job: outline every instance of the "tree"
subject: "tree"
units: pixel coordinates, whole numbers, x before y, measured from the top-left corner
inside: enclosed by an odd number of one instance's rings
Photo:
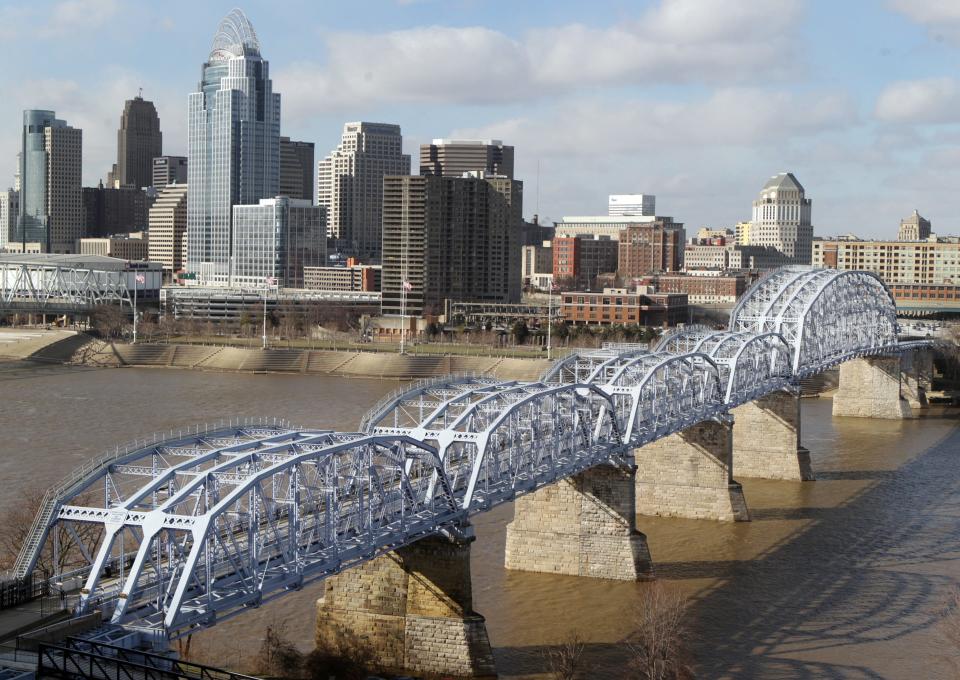
[[[514,323],[511,330],[514,340],[517,345],[523,344],[530,333],[529,329],[524,321],[521,320]]]
[[[257,672],[263,675],[281,678],[289,678],[299,676],[304,659],[303,655],[287,637],[287,620],[277,622],[275,621],[267,626],[257,659]]]
[[[91,316],[91,326],[94,331],[103,338],[117,338],[121,337],[129,322],[127,317],[119,305],[109,304],[99,304],[92,309]]]
[[[575,680],[580,677],[583,667],[582,658],[585,647],[584,642],[578,633],[572,632],[565,637],[558,645],[547,648],[543,654],[549,675],[555,680]]]
[[[689,645],[688,614],[688,605],[682,593],[674,587],[670,587],[660,583],[653,583],[646,587],[636,610],[634,632],[627,638],[627,647],[631,654],[631,665],[637,677],[646,680],[687,680],[693,677]]]

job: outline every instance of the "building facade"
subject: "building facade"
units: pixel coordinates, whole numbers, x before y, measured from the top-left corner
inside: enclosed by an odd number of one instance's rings
[[[717,276],[663,275],[654,277],[652,282],[657,292],[686,295],[690,304],[731,305],[736,302],[754,279],[744,274],[722,274]]]
[[[573,325],[614,325],[673,326],[687,321],[689,313],[687,295],[655,292],[649,287],[641,286],[634,290],[623,288],[606,288],[601,292],[563,292],[561,299],[561,313],[564,320]]]
[[[105,237],[84,238],[78,239],[77,251],[80,255],[105,256],[132,261],[146,260],[149,256],[149,239],[144,232],[138,232],[134,234]]]
[[[232,279],[236,285],[256,287],[266,285],[268,279],[274,279],[277,285],[287,288],[304,288],[304,267],[320,267],[326,259],[326,229],[321,208],[308,201],[279,196],[271,199],[261,199],[257,205],[234,205],[234,268]]]
[[[753,202],[752,222],[749,233],[749,244],[764,247],[772,247],[783,253],[792,264],[810,264],[812,256],[813,227],[811,223],[811,199],[807,198],[803,187],[792,173],[780,173],[770,178],[761,190],[758,199]]]
[[[8,189],[0,192],[0,250],[6,248],[9,241],[15,239],[16,224],[19,211],[19,191],[12,189]]]
[[[656,221],[657,217],[651,216],[623,215],[625,216],[566,216],[554,224],[555,233],[561,233],[572,236],[578,235],[601,236],[607,236],[614,240],[618,240],[622,231],[633,226],[650,224]]]
[[[607,236],[590,236],[586,235],[572,236],[562,234],[555,237],[552,242],[553,262],[553,280],[559,286],[569,289],[583,290],[592,288],[599,275],[616,271],[618,266],[618,258],[619,242]]]
[[[187,203],[188,185],[171,183],[161,190],[149,212],[149,260],[161,263],[167,281],[172,280],[173,274],[182,270],[187,260]]]
[[[55,117],[55,112],[42,110],[26,110],[23,116],[22,144],[19,162],[20,192],[20,211],[14,240],[24,243],[38,242],[45,253],[74,253],[77,239],[83,236],[82,223],[81,179],[82,169],[82,131]]]
[[[344,126],[341,141],[337,148],[318,164],[317,181],[317,199],[327,216],[328,237],[334,240],[336,249],[347,255],[355,256],[364,261],[380,262],[382,248],[383,194],[385,176],[410,175],[410,156],[402,153],[402,137],[399,125],[364,122],[351,122]]]
[[[898,241],[818,239],[813,242],[813,266],[846,270],[862,270],[876,273],[888,284],[912,284],[933,285],[960,284],[960,239],[951,238],[926,241]]]
[[[522,208],[522,184],[507,178],[427,176],[389,176],[384,179],[383,218],[383,314],[417,316],[442,313],[446,300],[469,301],[519,302],[521,294],[519,256],[519,218]]]
[[[189,172],[188,213],[188,268],[204,284],[229,285],[233,252],[233,207],[237,205],[255,205],[262,199],[276,197],[279,184],[280,95],[273,92],[268,63],[261,55],[259,42],[251,23],[241,11],[233,10],[222,21],[216,34],[196,92],[190,94],[188,101],[188,158]]]
[[[162,155],[162,136],[159,119],[154,103],[138,97],[126,101],[118,134],[118,151],[115,180],[119,186],[130,186],[141,189],[153,184],[153,159]]]
[[[522,276],[521,285],[525,288],[531,288],[537,290],[550,290],[552,285],[554,260],[552,246],[552,241],[544,241],[539,245],[523,245],[521,249],[521,260]]]
[[[293,141],[288,137],[280,137],[280,164],[279,195],[287,196],[291,198],[313,202],[315,185],[314,178],[314,146],[313,142]]]
[[[658,217],[652,223],[632,225],[621,231],[619,240],[618,263],[617,272],[626,279],[667,272],[674,272],[682,270],[683,266],[685,235],[683,223],[674,222],[671,217]]]
[[[170,184],[186,184],[188,163],[187,157],[181,156],[160,156],[152,159],[152,178],[151,183],[158,191]]]
[[[911,216],[901,220],[898,235],[898,241],[924,241],[930,238],[931,234],[931,222],[919,215],[918,211],[914,210]]]
[[[331,267],[327,266],[315,267],[304,267],[304,288],[310,290],[379,292],[381,289],[382,267],[378,265],[366,265],[350,264],[344,267]]]
[[[431,144],[420,145],[420,175],[460,176],[469,172],[481,172],[491,175],[500,175],[512,179],[514,175],[514,146],[504,145],[501,140],[480,140],[434,139]]]
[[[617,195],[609,195],[608,200],[608,216],[649,216],[651,217],[656,215],[656,203],[654,195],[646,194],[621,194]]]
[[[144,191],[131,185],[117,188],[105,187],[102,182],[98,187],[86,187],[82,188],[83,216],[83,232],[86,237],[104,237],[120,233],[126,233],[146,229],[148,224],[150,201]]]

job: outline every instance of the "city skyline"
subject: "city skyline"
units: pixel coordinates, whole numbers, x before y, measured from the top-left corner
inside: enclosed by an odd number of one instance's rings
[[[404,151],[411,154],[435,137],[497,138],[517,148],[516,176],[528,183],[527,217],[537,210],[537,165],[540,161],[540,214],[555,219],[571,214],[603,214],[608,193],[656,193],[664,210],[691,225],[729,226],[749,217],[749,205],[764,178],[785,170],[795,173],[818,202],[813,221],[818,236],[852,231],[866,237],[895,237],[900,219],[918,208],[940,233],[957,233],[954,159],[959,155],[960,87],[955,77],[960,36],[960,11],[936,2],[850,2],[839,8],[822,2],[738,3],[736,10],[699,0],[638,3],[599,2],[586,19],[573,3],[529,3],[506,14],[506,3],[369,2],[363,13],[343,2],[319,9],[302,2],[287,3],[279,15],[261,1],[241,4],[270,50],[275,90],[285,95],[282,135],[333,149],[344,121],[367,120],[399,124],[404,131]],[[0,106],[5,133],[0,136],[0,186],[12,185],[17,124],[25,108],[50,109],[84,131],[84,186],[94,186],[116,157],[115,132],[123,102],[138,93],[157,104],[167,154],[186,154],[185,100],[196,81],[196,57],[209,46],[209,31],[234,3],[191,6],[173,1],[162,8],[129,6],[107,0],[69,0],[0,9],[9,60],[31,66],[5,72],[2,83],[10,94]],[[859,32],[847,35],[843,18],[857,15]]]

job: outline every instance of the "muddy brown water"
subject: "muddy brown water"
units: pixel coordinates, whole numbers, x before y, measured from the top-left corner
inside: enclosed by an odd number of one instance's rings
[[[699,678],[953,678],[939,622],[951,588],[960,578],[960,420],[940,417],[898,422],[831,418],[829,399],[803,401],[803,443],[811,450],[818,481],[801,483],[741,479],[754,521],[734,524],[642,517],[637,524],[647,535],[659,578],[691,598],[692,640]],[[20,490],[46,487],[88,458],[139,435],[228,416],[277,416],[305,426],[353,429],[363,414],[396,382],[316,376],[204,373],[167,369],[88,369],[4,363],[0,373],[0,512],[16,504]],[[504,533],[513,511],[508,504],[474,519],[478,538],[471,551],[476,610],[485,615],[499,670],[504,677],[536,677],[542,669],[543,650],[575,630],[584,638],[591,677],[617,677],[628,659],[622,640],[631,630],[634,609],[646,585],[506,571],[503,567]],[[305,650],[311,647],[315,602],[323,586],[314,584],[194,636],[193,651],[208,662],[241,669],[250,665],[267,625],[278,625]]]

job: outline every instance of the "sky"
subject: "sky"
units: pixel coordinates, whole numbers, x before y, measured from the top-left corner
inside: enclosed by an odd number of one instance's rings
[[[315,143],[318,160],[337,145],[344,122],[359,120],[398,123],[416,170],[419,145],[436,137],[498,138],[516,147],[516,177],[525,183],[524,215],[556,220],[565,215],[604,214],[609,193],[649,193],[657,196],[657,212],[686,223],[689,232],[700,226],[725,227],[750,218],[751,202],[771,174],[793,171],[813,201],[814,234],[893,238],[901,219],[917,208],[941,235],[960,232],[960,0],[446,0],[281,0],[125,2],[118,0],[29,1],[0,3],[0,112],[0,185],[12,185],[24,108],[52,109],[70,124],[83,129],[84,185],[96,185],[116,159],[116,134],[124,102],[139,92],[158,106],[166,154],[186,155],[186,96],[195,89],[219,21],[236,5],[243,9],[255,27],[281,102],[283,135]]]

